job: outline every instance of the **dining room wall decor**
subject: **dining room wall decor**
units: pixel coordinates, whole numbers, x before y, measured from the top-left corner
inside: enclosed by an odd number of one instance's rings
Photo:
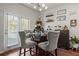
[[[67,10],[65,9],[60,9],[62,10],[57,10],[57,15],[59,15],[66,14]]]
[[[62,21],[66,20],[66,16],[64,15],[62,16],[57,16],[57,21]]]
[[[46,17],[51,17],[55,15],[51,14],[50,15],[46,15]]]
[[[77,20],[76,19],[72,19],[71,21],[70,19],[70,26],[73,27],[77,26]]]
[[[54,22],[54,20],[52,19],[47,19],[46,23],[47,22]]]

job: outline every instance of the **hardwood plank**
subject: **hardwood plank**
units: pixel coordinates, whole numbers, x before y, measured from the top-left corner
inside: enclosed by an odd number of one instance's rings
[[[72,49],[69,50],[61,49],[56,50],[58,51],[58,56],[79,56],[79,51],[76,52],[75,50],[70,50]],[[12,50],[6,52],[2,54],[0,54],[0,56],[19,56],[19,48]],[[26,56],[30,56],[30,52],[28,52],[27,51]],[[54,54],[54,51],[51,53]]]

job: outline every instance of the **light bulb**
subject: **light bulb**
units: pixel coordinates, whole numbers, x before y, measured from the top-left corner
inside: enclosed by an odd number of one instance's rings
[[[42,7],[45,7],[45,4],[43,2]]]
[[[34,9],[36,9],[36,6],[34,6]]]
[[[45,9],[48,9],[47,5],[46,7],[45,5]]]
[[[39,10],[40,11],[42,11],[41,7]]]

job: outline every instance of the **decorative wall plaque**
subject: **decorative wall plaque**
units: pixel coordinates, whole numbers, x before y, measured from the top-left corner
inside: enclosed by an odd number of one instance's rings
[[[67,14],[66,13],[66,9],[62,9],[57,11],[57,15]]]
[[[77,20],[75,19],[71,20],[70,21],[70,26],[73,27],[77,26]]]
[[[58,21],[62,21],[66,20],[66,16],[64,15],[62,16],[58,16],[57,19]]]

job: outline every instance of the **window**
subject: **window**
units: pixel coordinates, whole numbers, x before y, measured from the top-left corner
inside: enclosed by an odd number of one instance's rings
[[[18,24],[19,26],[19,20],[17,16],[10,15],[6,15],[8,16],[8,46],[9,46],[13,45],[18,44],[18,33],[19,29]]]
[[[21,30],[29,30],[30,28],[30,20],[26,18],[21,18]]]
[[[4,31],[9,33],[5,34],[5,37],[7,38],[5,38],[6,40],[5,46],[12,46],[18,44],[19,44],[18,32],[21,30],[26,30],[30,29],[30,20],[26,18],[22,18],[15,16],[11,14],[6,14],[7,18],[6,22],[5,20],[7,26],[4,28],[8,29]],[[8,30],[8,31],[7,32],[7,30]],[[7,36],[8,37],[6,37],[6,36]]]

